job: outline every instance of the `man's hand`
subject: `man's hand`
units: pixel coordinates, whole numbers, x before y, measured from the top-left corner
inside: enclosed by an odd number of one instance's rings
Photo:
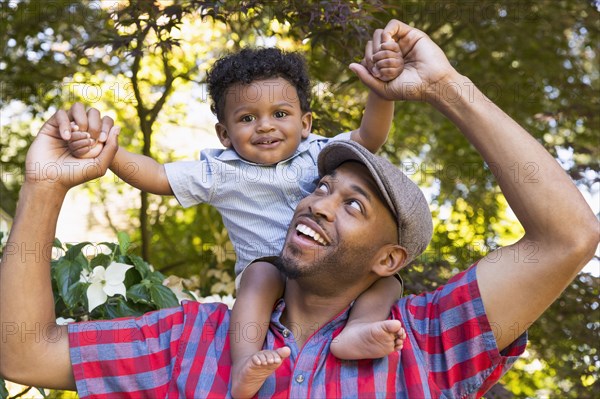
[[[50,183],[55,188],[60,188],[65,191],[77,185],[104,175],[118,148],[117,139],[120,128],[113,126],[114,122],[111,118],[105,117],[101,120],[99,112],[92,108],[86,112],[82,104],[77,103],[67,112],[60,110],[53,115],[42,127],[27,153],[26,162],[26,183],[46,184]],[[78,159],[69,152],[67,140],[71,139],[71,121],[75,122],[79,127],[98,134],[104,129],[109,132],[104,148],[96,157],[87,159]]]
[[[391,100],[428,101],[441,91],[438,85],[443,84],[456,72],[449,62],[442,50],[423,32],[397,20],[391,20],[383,30],[379,29],[375,31],[371,44],[372,48],[365,53],[365,65],[355,63],[350,65],[351,70],[356,73],[363,83],[382,97]],[[385,44],[388,40],[394,40],[399,46],[404,67],[400,75],[391,81],[384,82],[376,78],[373,73],[377,74],[378,68],[377,63],[386,57]]]

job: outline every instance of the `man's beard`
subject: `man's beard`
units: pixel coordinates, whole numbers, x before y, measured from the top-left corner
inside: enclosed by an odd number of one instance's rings
[[[349,280],[354,279],[354,275],[358,273],[364,273],[365,265],[372,260],[372,256],[374,252],[373,245],[365,246],[361,248],[338,248],[334,251],[331,251],[331,247],[318,247],[314,252],[313,261],[303,267],[299,260],[303,251],[292,245],[284,247],[281,255],[274,264],[288,278],[294,280],[309,276],[316,276],[330,274],[336,279]],[[324,254],[319,253],[320,250],[328,252]]]

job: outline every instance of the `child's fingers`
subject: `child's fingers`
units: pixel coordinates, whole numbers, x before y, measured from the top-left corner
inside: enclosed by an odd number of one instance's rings
[[[399,68],[403,66],[403,59],[401,58],[385,58],[379,60],[374,63],[376,67],[380,70],[386,68]]]
[[[398,333],[397,335],[399,339],[403,340],[406,339],[406,332],[404,328],[402,327]]]
[[[68,145],[70,151],[75,151],[79,150],[83,148],[91,149],[91,148],[95,143],[93,139],[87,138],[82,138],[84,139],[76,140],[71,140]]]
[[[389,32],[383,31],[382,30],[381,37],[382,45],[388,43],[395,43],[399,46],[393,38],[391,34]]]
[[[78,130],[76,130],[71,132],[71,141],[77,141],[85,139],[90,139],[90,137],[89,133],[80,131]]]
[[[401,51],[400,47],[398,43],[394,41],[390,41],[381,43],[379,48],[378,51],[391,51],[399,53]]]
[[[377,63],[384,60],[403,60],[403,59],[402,55],[398,52],[386,50],[382,50],[372,55],[373,63]]]

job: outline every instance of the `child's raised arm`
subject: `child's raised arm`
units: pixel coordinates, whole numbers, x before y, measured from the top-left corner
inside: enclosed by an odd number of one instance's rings
[[[173,192],[168,181],[164,166],[148,156],[132,153],[120,147],[117,152],[110,166],[111,171],[127,183],[134,187],[146,192],[159,195],[173,195]],[[81,158],[89,158],[97,149],[98,146],[101,151],[102,143],[94,143],[90,141],[89,134],[84,132],[72,131],[68,147],[71,153],[75,156]]]
[[[375,154],[384,143],[388,136],[394,113],[394,102],[385,99],[370,90],[360,128],[351,133],[351,138]],[[374,76],[383,81],[390,81],[399,75],[403,68],[403,62],[398,43],[390,38],[382,35],[379,41],[368,41],[362,65],[354,64],[350,65],[350,69],[355,72],[357,68],[364,67]]]

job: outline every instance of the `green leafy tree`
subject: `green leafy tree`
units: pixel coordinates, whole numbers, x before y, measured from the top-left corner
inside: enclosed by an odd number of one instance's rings
[[[1,3],[7,23],[1,25],[3,52],[0,62],[3,112],[14,99],[21,101],[34,116],[51,105],[67,104],[77,98],[91,99],[64,83],[75,77],[89,86],[115,78],[119,92],[101,100],[103,108],[114,111],[123,127],[122,145],[165,161],[177,158],[155,148],[154,137],[174,119],[181,118],[183,106],[169,100],[174,93],[201,88],[207,65],[223,51],[274,41],[286,48],[299,49],[306,54],[311,75],[318,86],[313,103],[315,132],[328,136],[357,127],[367,93],[348,70],[347,63],[358,60],[372,30],[383,26],[391,18],[398,18],[425,31],[439,44],[459,71],[470,77],[488,96],[542,142],[583,190],[598,190],[599,85],[600,23],[598,1],[530,1],[434,2],[422,0],[325,2],[314,0],[277,2],[227,1],[158,2],[132,1],[111,9],[95,9],[90,1],[74,6],[66,1],[42,10],[35,2]],[[487,166],[449,122],[424,104],[403,103],[396,106],[395,125],[383,152],[423,187],[427,188],[435,223],[434,239],[425,254],[406,270],[407,292],[417,292],[434,288],[493,248],[517,240],[521,231],[516,221],[505,221],[509,210]],[[599,395],[597,342],[599,325],[598,278],[582,273],[532,328],[529,355],[504,379],[505,389],[495,387],[489,397],[506,397],[508,389],[515,396],[595,397]],[[134,250],[165,272],[186,276],[200,273],[202,294],[229,291],[234,255],[217,213],[210,207],[181,210],[172,199],[149,196],[136,209],[139,231],[132,231]],[[19,184],[19,166],[31,136],[23,128],[25,121],[2,122],[2,209],[12,214]],[[194,46],[182,32],[196,32],[208,27],[216,34]],[[513,170],[515,178],[535,179],[535,165],[529,165],[525,176]],[[96,182],[94,190],[109,193],[112,182]],[[46,58],[23,57],[38,40],[33,52]],[[68,28],[57,15],[67,16]],[[516,255],[535,258],[535,252]],[[86,12],[74,12],[80,7],[91,8]]]

